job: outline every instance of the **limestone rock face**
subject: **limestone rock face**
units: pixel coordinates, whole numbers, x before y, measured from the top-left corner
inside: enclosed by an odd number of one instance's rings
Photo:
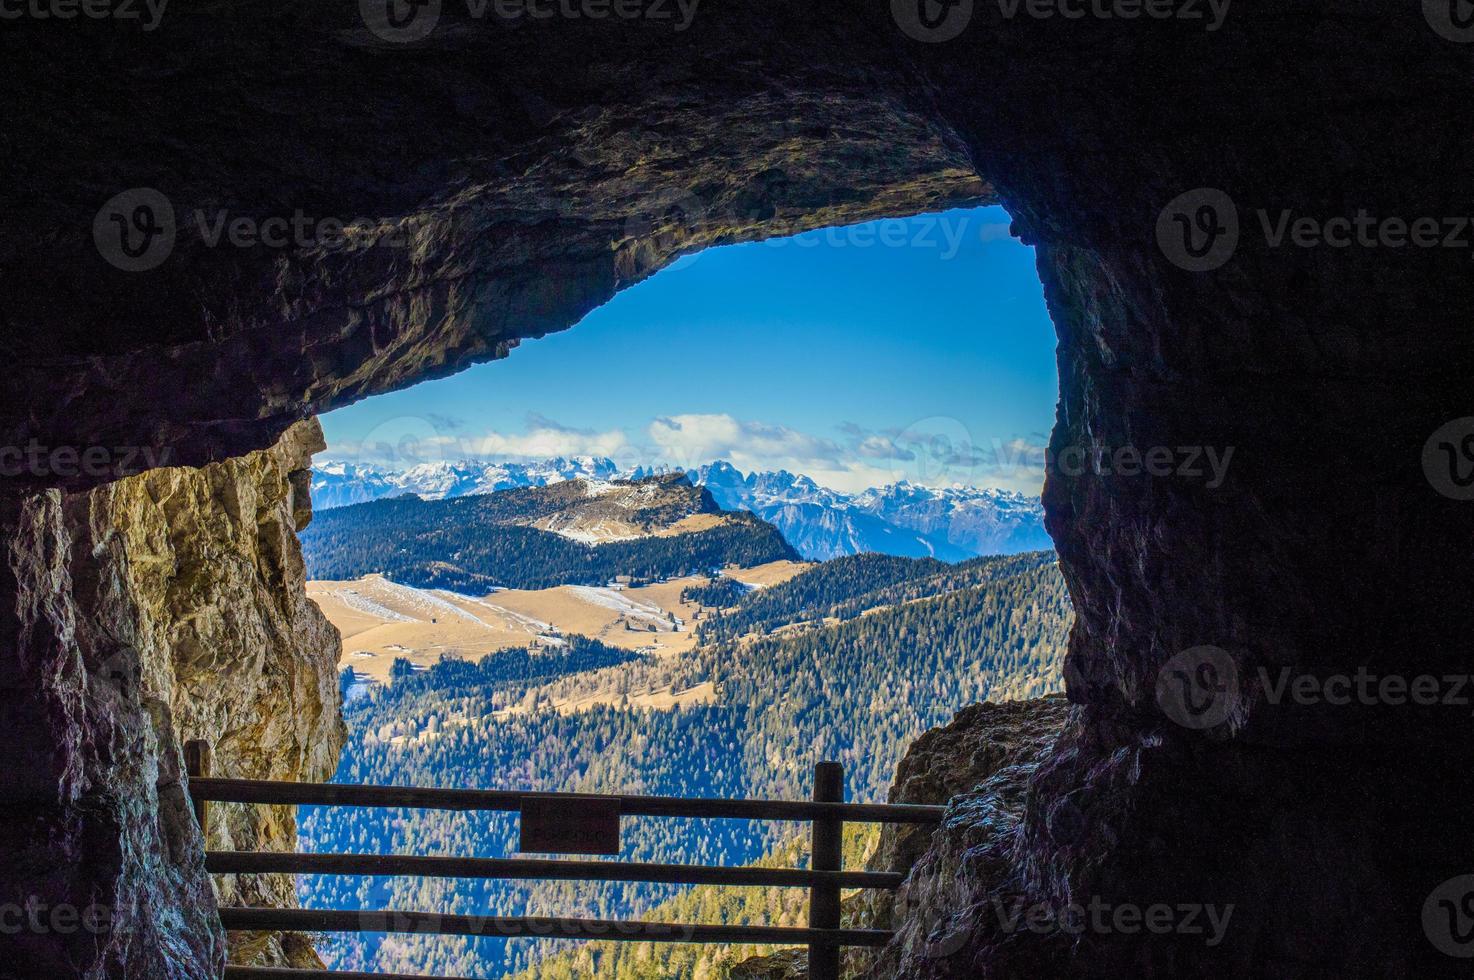
[[[306,597],[304,571],[295,533],[311,512],[298,487],[323,439],[315,421],[292,427],[276,447],[201,469],[165,468],[69,497],[56,492],[11,501],[5,564],[14,612],[1,619],[18,627],[6,649],[4,721],[29,754],[4,794],[3,833],[15,836],[18,874],[4,876],[5,901],[104,907],[114,912],[113,928],[22,937],[20,961],[25,976],[200,977],[215,975],[227,954],[198,830],[184,790],[180,746],[193,737],[212,742],[217,776],[318,781],[332,775],[343,739],[335,667],[341,643],[336,631]],[[296,844],[292,809],[211,805],[211,848],[288,850]],[[242,936],[231,957],[240,963],[314,965],[316,956],[298,936]],[[243,876],[221,880],[220,904],[296,904],[288,878]]]
[[[728,976],[730,980],[804,980],[809,976],[806,950],[781,950],[769,955],[750,958],[733,965]]]

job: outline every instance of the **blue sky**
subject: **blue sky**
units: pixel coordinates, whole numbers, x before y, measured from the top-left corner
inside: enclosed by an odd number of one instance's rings
[[[507,359],[356,404],[323,416],[330,457],[399,467],[443,459],[608,455],[622,464],[694,465],[725,457],[744,470],[786,468],[846,492],[901,479],[932,485],[969,484],[1038,491],[1041,470],[1027,463],[1047,439],[1056,400],[1055,336],[1045,310],[1032,250],[1009,238],[1002,208],[984,208],[876,222],[700,252],[623,292],[568,331],[524,343]]]

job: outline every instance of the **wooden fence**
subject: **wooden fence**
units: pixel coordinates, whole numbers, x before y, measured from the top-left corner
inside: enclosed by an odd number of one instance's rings
[[[362,786],[212,778],[208,743],[193,740],[185,751],[193,809],[202,829],[207,828],[209,802],[519,812],[523,851],[609,855],[619,852],[619,819],[624,816],[746,819],[811,822],[811,858],[809,868],[763,868],[531,858],[489,858],[275,852],[206,851],[206,870],[218,874],[321,874],[516,879],[548,879],[807,888],[809,895],[808,927],[713,925],[530,916],[467,916],[418,911],[328,910],[222,907],[219,912],[225,929],[233,931],[402,932],[451,935],[808,946],[810,980],[837,980],[842,946],[883,946],[892,936],[891,931],[840,928],[840,897],[843,889],[897,889],[903,876],[892,872],[843,871],[841,853],[845,822],[935,824],[943,818],[943,806],[844,803],[843,767],[834,761],[816,764],[812,801],[749,800]],[[226,980],[396,980],[411,980],[404,975],[229,966]]]

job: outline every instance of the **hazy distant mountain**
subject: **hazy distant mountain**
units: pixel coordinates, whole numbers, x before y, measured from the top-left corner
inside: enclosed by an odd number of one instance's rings
[[[850,499],[852,506],[881,518],[890,523],[924,535],[929,540],[941,540],[970,554],[1007,554],[1053,549],[1053,543],[1044,528],[1042,505],[1037,497],[996,489],[971,487],[934,489],[902,481],[882,488],[868,490]]]
[[[720,461],[691,470],[692,481],[706,486],[724,509],[747,509],[778,527],[803,556],[817,560],[867,552],[953,561],[984,554],[1008,554],[1053,548],[1043,528],[1039,499],[1000,489],[964,488],[931,489],[904,481],[851,496],[821,487],[808,478],[783,471],[743,474],[729,463]]]
[[[818,485],[811,479],[784,471],[754,473],[745,477],[725,460],[697,468],[690,473],[692,482],[706,486],[723,509],[751,511],[778,528],[804,558],[822,560],[871,551],[906,557],[935,557],[952,562],[974,555],[937,538],[930,538],[888,522],[884,517],[854,508],[848,496]]]
[[[776,526],[803,558],[819,560],[867,552],[955,561],[984,554],[1008,554],[1053,548],[1042,524],[1042,508],[1037,498],[1010,491],[969,487],[936,489],[903,482],[850,495],[822,487],[809,478],[784,471],[743,473],[726,461],[718,461],[687,471],[692,482],[706,487],[723,510],[747,510]],[[623,473],[611,459],[582,456],[529,463],[488,463],[479,461],[427,464],[397,472],[356,464],[329,461],[314,469],[313,489],[314,507],[324,509],[411,493],[426,499],[444,499],[528,486],[542,487],[573,479],[640,479],[666,470],[643,468]]]

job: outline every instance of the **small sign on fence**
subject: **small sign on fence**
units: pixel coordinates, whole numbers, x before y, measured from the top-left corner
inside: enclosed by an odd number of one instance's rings
[[[620,853],[620,801],[616,798],[592,796],[543,796],[532,794],[522,796],[519,851],[524,852],[615,856]]]

